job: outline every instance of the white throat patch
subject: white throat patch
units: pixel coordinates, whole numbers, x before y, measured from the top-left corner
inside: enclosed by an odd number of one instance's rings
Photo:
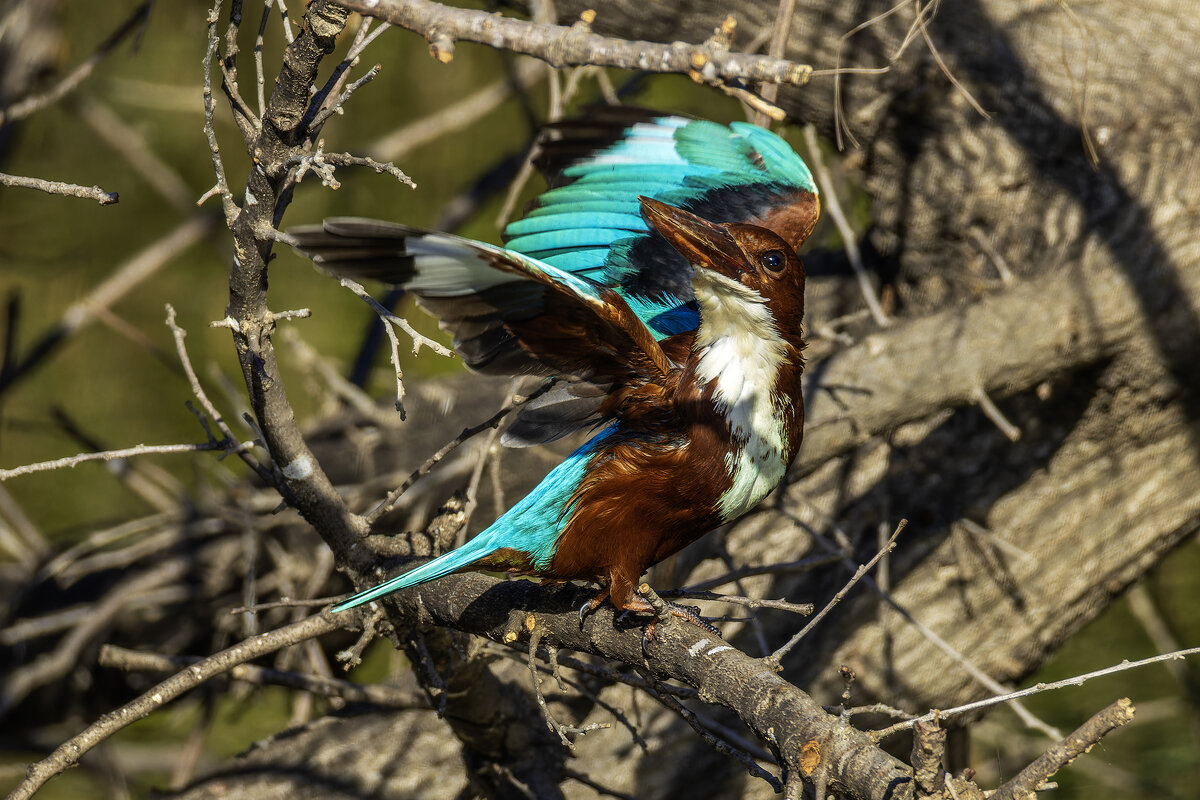
[[[694,347],[699,356],[696,376],[701,383],[715,382],[713,397],[717,409],[729,422],[735,445],[725,462],[733,483],[718,501],[722,519],[729,522],[750,510],[781,481],[786,470],[787,437],[779,418],[792,401],[784,397],[777,403],[771,395],[788,350],[762,297],[742,284],[703,267],[695,267],[693,285],[701,316]]]

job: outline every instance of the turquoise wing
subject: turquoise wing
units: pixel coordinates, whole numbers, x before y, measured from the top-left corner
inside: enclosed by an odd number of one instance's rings
[[[642,218],[637,198],[640,194],[680,207],[714,222],[764,222],[776,211],[817,190],[809,169],[789,145],[772,132],[740,121],[730,125],[626,109],[615,109],[552,127],[559,138],[544,142],[538,161],[552,188],[537,199],[527,216],[508,225],[503,233],[506,247],[617,290],[658,339],[693,329],[699,321],[692,303],[691,266],[659,237]]]

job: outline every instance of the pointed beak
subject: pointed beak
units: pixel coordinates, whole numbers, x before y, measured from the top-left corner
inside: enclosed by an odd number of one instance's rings
[[[745,256],[725,227],[710,222],[689,212],[647,197],[639,196],[643,217],[679,252],[692,264],[709,269],[736,281],[748,268]]]

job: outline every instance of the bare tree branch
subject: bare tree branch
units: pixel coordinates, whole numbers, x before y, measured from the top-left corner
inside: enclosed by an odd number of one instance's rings
[[[1122,698],[1096,714],[1057,745],[1046,752],[1012,779],[990,794],[991,800],[1023,800],[1031,796],[1042,783],[1080,755],[1088,751],[1110,732],[1132,721],[1135,709],[1129,698]]]
[[[368,703],[387,708],[406,709],[428,709],[428,703],[422,695],[385,685],[361,685],[344,680],[309,674],[266,668],[244,663],[232,667],[228,672],[229,678],[253,684],[282,686],[351,702]],[[131,650],[113,645],[104,645],[99,652],[98,662],[101,666],[133,671],[175,672],[180,669],[204,662],[204,658],[185,656],[168,656]]]
[[[58,747],[50,756],[30,766],[25,779],[10,794],[8,800],[27,800],[50,779],[76,763],[86,753],[123,728],[144,717],[184,693],[246,661],[340,628],[339,622],[327,614],[321,614],[237,644],[184,669],[98,721]]]
[[[541,25],[487,13],[467,10],[419,0],[347,0],[346,7],[368,16],[374,16],[418,33],[430,42],[431,55],[445,63],[452,59],[455,41],[471,41],[540,58],[555,67],[593,65],[693,75],[697,80],[711,83],[732,80],[803,85],[809,81],[812,67],[777,58],[732,52],[718,45],[677,42],[669,45],[644,41],[631,41],[600,36],[590,32],[589,22],[582,20],[571,26]]]
[[[140,445],[123,449],[98,452],[82,453],[73,456],[6,469],[0,469],[0,482],[16,477],[47,471],[73,467],[86,462],[119,460],[143,455],[189,453],[221,449],[219,442],[211,441],[194,444],[152,445]]]
[[[116,204],[119,200],[118,194],[114,192],[107,192],[98,186],[86,187],[74,184],[48,180],[39,178],[17,176],[4,173],[0,173],[0,185],[34,189],[47,193],[93,200],[102,205]]]

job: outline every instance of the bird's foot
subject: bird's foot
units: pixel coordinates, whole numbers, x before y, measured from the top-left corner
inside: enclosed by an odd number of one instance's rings
[[[700,614],[700,608],[696,606],[688,606],[676,604],[664,601],[668,612],[673,616],[683,619],[700,628],[714,635],[720,636],[721,632],[712,624],[703,618]]]
[[[609,596],[609,589],[608,585],[604,585],[598,594],[579,608],[579,617],[580,627],[582,628],[586,617],[597,609]]]
[[[643,631],[642,650],[644,655],[648,655],[648,646],[660,621],[667,622],[671,616],[684,620],[716,636],[722,635],[718,629],[700,616],[699,607],[680,605],[663,600],[646,582],[637,587],[640,598],[647,606],[646,611],[654,615]]]

